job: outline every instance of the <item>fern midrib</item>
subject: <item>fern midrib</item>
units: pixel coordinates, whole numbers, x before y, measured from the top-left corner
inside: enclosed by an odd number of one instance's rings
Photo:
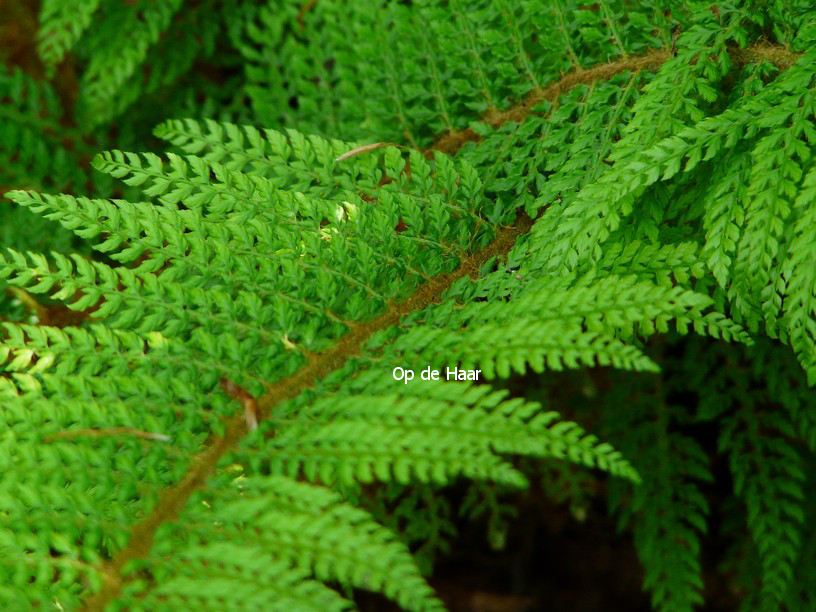
[[[310,356],[309,362],[295,374],[268,385],[267,392],[258,400],[259,418],[263,417],[272,407],[296,397],[304,390],[313,386],[318,381],[345,364],[348,359],[360,353],[360,349],[374,333],[397,324],[402,317],[430,306],[458,280],[466,276],[476,276],[482,265],[492,258],[506,254],[520,236],[528,232],[534,221],[522,212],[514,226],[500,230],[496,239],[486,248],[462,262],[455,271],[434,277],[407,299],[391,304],[385,312],[369,322],[356,325],[329,350]],[[224,436],[215,437],[210,445],[195,457],[185,477],[175,486],[166,491],[155,508],[139,523],[133,527],[128,545],[102,568],[103,587],[97,594],[87,598],[84,608],[91,610],[103,610],[108,603],[119,594],[123,581],[121,570],[129,560],[146,557],[151,549],[156,530],[164,523],[178,517],[190,497],[205,481],[223,455],[243,438],[247,432],[243,411],[227,419]]]
[[[386,312],[367,323],[357,324],[330,349],[310,356],[308,363],[296,373],[269,385],[265,394],[258,399],[259,420],[275,406],[292,399],[327,375],[343,366],[350,358],[359,354],[360,349],[373,334],[397,324],[402,317],[430,306],[458,280],[466,276],[476,277],[482,265],[494,257],[506,255],[519,237],[530,231],[534,221],[521,211],[514,225],[500,230],[495,240],[483,250],[464,260],[454,272],[438,275],[418,288],[411,297],[390,305]],[[103,581],[101,590],[84,600],[83,609],[103,611],[108,603],[118,596],[124,583],[122,569],[128,562],[148,556],[157,530],[166,522],[178,518],[193,493],[203,485],[222,457],[244,437],[248,431],[242,410],[226,420],[224,434],[213,438],[212,442],[192,459],[191,467],[179,483],[164,491],[157,505],[138,523],[134,525],[127,545],[99,568]],[[576,69],[548,86],[532,90],[521,103],[505,111],[488,111],[481,120],[495,129],[510,121],[522,122],[542,101],[556,101],[558,97],[578,85],[607,80],[624,71],[636,72],[656,68],[672,56],[668,49],[657,49],[640,56],[631,56],[587,69]],[[746,48],[728,50],[736,66],[758,61],[769,61],[782,70],[794,64],[800,54],[775,44],[759,43]],[[454,155],[465,143],[481,139],[471,128],[445,133],[437,139],[427,153],[435,150]]]

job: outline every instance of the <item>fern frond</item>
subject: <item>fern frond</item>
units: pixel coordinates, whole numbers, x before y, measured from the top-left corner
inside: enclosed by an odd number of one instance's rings
[[[486,379],[509,376],[512,371],[524,375],[528,365],[533,372],[599,365],[639,371],[659,371],[658,366],[635,347],[625,344],[614,337],[584,331],[578,326],[566,326],[563,321],[551,322],[541,321],[534,318],[518,318],[511,323],[480,324],[463,331],[421,328],[399,339],[397,345],[405,354],[421,356],[430,364],[457,363],[467,371],[478,366]]]
[[[733,64],[728,52],[727,44],[736,42],[741,48],[747,44],[746,22],[749,18],[748,14],[731,3],[725,3],[718,7],[717,14],[703,7],[696,8],[692,15],[692,25],[679,36],[676,42],[676,54],[662,65],[655,76],[643,89],[643,93],[632,108],[632,118],[626,125],[622,138],[617,142],[609,159],[616,162],[634,158],[644,148],[655,144],[662,139],[677,133],[689,124],[695,124],[705,117],[705,107],[717,101],[717,84],[732,68]]]
[[[461,475],[476,479],[487,479],[514,487],[526,486],[526,479],[499,455],[508,454],[562,458],[591,467],[597,467],[626,478],[637,480],[637,475],[618,454],[573,423],[559,422],[557,413],[541,411],[540,405],[505,399],[504,393],[490,393],[489,388],[448,382],[423,381],[418,388],[392,380],[384,385],[381,375],[369,371],[358,376],[346,389],[342,386],[327,397],[315,400],[300,413],[304,418],[302,425],[286,425],[285,417],[270,416],[269,425],[277,428],[275,438],[252,452],[263,459],[264,469],[293,477],[302,471],[311,480],[349,485],[355,482],[394,481],[404,484],[415,480],[423,483],[446,484]],[[276,418],[284,418],[283,425],[275,426]],[[442,370],[441,380],[448,378]],[[355,439],[353,447],[346,442]]]
[[[41,5],[39,17],[40,29],[37,34],[38,44],[38,52],[49,71],[53,72],[55,67],[89,27],[93,16],[99,7],[102,0],[82,0],[70,4],[57,0],[44,0]]]
[[[359,346],[379,327],[392,327],[394,300],[405,299],[405,314],[431,305],[432,292],[419,301],[409,291],[431,281],[440,287],[466,275],[467,266],[452,274],[456,262],[497,232],[477,214],[483,198],[478,178],[469,165],[438,156],[431,164],[412,152],[406,161],[394,147],[336,169],[335,152],[349,145],[266,131],[262,169],[275,168],[275,175],[251,175],[199,157],[170,156],[168,166],[156,156],[112,153],[99,159],[99,167],[140,187],[158,205],[12,192],[13,199],[53,218],[84,238],[102,237],[96,248],[117,262],[142,261],[136,266],[112,265],[75,256],[7,253],[0,270],[9,283],[64,302],[99,321],[86,331],[6,325],[4,391],[18,414],[30,402],[62,412],[67,420],[46,426],[46,450],[69,448],[73,440],[99,440],[105,453],[116,452],[119,443],[151,444],[161,457],[164,442],[195,444],[202,432],[219,431],[226,398],[218,386],[225,377],[263,397],[259,403],[266,418],[258,436],[274,427],[274,444],[245,457],[248,466],[268,461],[266,470],[351,485],[372,480],[445,483],[460,475],[521,486],[527,481],[501,456],[507,454],[561,457],[636,480],[637,475],[617,453],[574,424],[555,422],[557,415],[526,404],[449,385],[427,397],[402,397],[404,392],[375,394],[370,378],[364,394],[339,392],[312,401],[300,424],[276,420],[277,390],[314,365],[323,377],[354,353],[335,358],[331,346],[346,330],[360,335]],[[382,578],[370,583],[410,607],[426,607],[407,592],[419,589],[406,574],[393,586]],[[145,500],[179,474],[145,478],[142,473],[131,480],[143,483]],[[281,154],[288,146],[296,157],[313,161],[317,152],[326,160],[322,176]],[[314,558],[316,577],[363,586],[343,570],[326,575],[321,560]],[[144,418],[132,413],[142,387],[157,390],[140,398],[149,409]],[[186,418],[174,424],[154,417],[180,411]],[[168,586],[167,596],[182,597],[184,581]],[[90,523],[82,538],[93,538],[101,527]],[[74,480],[65,469],[62,485],[71,490]],[[292,180],[313,194],[291,192]],[[50,418],[48,410],[31,419],[31,424]],[[281,579],[282,594],[295,578]],[[232,437],[239,431],[230,425],[223,434]],[[31,443],[37,427],[24,430]],[[342,199],[329,202],[313,193]],[[401,220],[408,229],[394,231]],[[77,401],[62,400],[69,392]]]
[[[802,188],[794,203],[797,215],[793,238],[783,267],[784,275],[789,279],[786,298],[784,324],[789,331],[792,348],[801,356],[803,366],[806,370],[810,384],[816,382],[816,330],[813,326],[814,302],[816,295],[816,282],[811,263],[816,255],[814,248],[816,241],[814,230],[816,208],[813,204],[816,200],[816,167],[812,167],[802,182]]]
[[[759,140],[752,152],[753,162],[745,196],[747,202],[745,226],[740,243],[735,268],[736,285],[735,291],[758,298],[769,334],[775,335],[776,321],[782,306],[780,293],[785,294],[784,284],[775,279],[776,259],[783,247],[786,219],[790,215],[803,173],[803,165],[810,161],[810,150],[806,142],[816,142],[816,133],[811,120],[815,110],[813,95],[807,91],[802,95],[792,96],[791,103],[797,105],[789,110],[784,107],[772,115],[763,118],[762,124],[771,128],[768,134]]]
[[[780,604],[791,583],[801,544],[800,528],[806,517],[802,506],[804,499],[804,472],[797,451],[783,441],[783,436],[794,435],[790,423],[781,415],[758,415],[750,409],[743,409],[727,422],[720,441],[721,448],[729,450],[735,493],[745,500],[748,514],[748,525],[758,549],[762,567],[762,606],[774,607]]]
[[[3,67],[0,71],[0,134],[2,141],[0,152],[3,162],[0,171],[0,181],[5,186],[23,186],[31,188],[83,189],[86,177],[69,149],[75,147],[84,154],[88,150],[76,132],[61,125],[63,112],[56,92],[48,83],[34,79],[18,68],[10,69]]]
[[[706,238],[704,251],[707,256],[707,263],[720,286],[724,288],[728,287],[733,257],[736,251],[742,225],[745,217],[744,204],[746,196],[745,185],[750,169],[750,157],[748,151],[737,151],[727,154],[712,177],[712,187],[707,196],[711,199],[706,203],[705,216]]]
[[[102,16],[106,23],[96,28],[94,38],[86,43],[96,51],[83,75],[81,86],[81,113],[85,120],[93,124],[103,123],[116,116],[123,108],[116,96],[120,89],[135,72],[146,57],[150,46],[156,43],[163,31],[167,29],[175,13],[181,9],[184,0],[172,0],[158,4],[140,1],[123,5],[105,4],[106,11]],[[128,32],[129,44],[123,45],[113,42],[120,37],[122,32]]]
[[[296,482],[280,476],[263,476],[222,482],[219,492],[204,504],[195,504],[182,518],[185,528],[156,548],[146,568],[154,577],[156,585],[132,595],[145,600],[138,605],[198,605],[210,608],[233,603],[242,607],[283,610],[293,605],[300,609],[349,609],[350,603],[316,581],[303,579],[311,574],[316,580],[381,592],[408,610],[438,610],[443,608],[419,572],[408,550],[390,531],[374,522],[368,513],[343,502],[338,494],[324,488]],[[257,552],[270,560],[271,566],[258,564]],[[246,569],[255,574],[255,580],[246,584]],[[202,590],[196,586],[203,577],[209,586]],[[277,566],[281,571],[281,577],[271,571]],[[231,554],[219,558],[224,551]]]
[[[724,149],[732,148],[743,138],[753,135],[758,128],[765,126],[766,119],[760,119],[756,125],[751,125],[753,118],[769,108],[772,103],[779,102],[778,113],[767,118],[771,122],[797,106],[801,92],[809,87],[813,75],[814,53],[810,51],[801,57],[795,66],[785,72],[778,80],[738,107],[704,119],[694,126],[689,127],[641,152],[633,159],[616,166],[595,182],[584,188],[570,205],[563,209],[551,208],[537,225],[534,235],[548,246],[536,256],[551,270],[574,268],[582,262],[599,259],[602,244],[619,225],[622,217],[631,213],[633,199],[647,187],[660,180],[666,181],[682,171],[687,173],[701,162],[712,159]],[[556,235],[547,236],[548,218],[552,215],[561,215]]]
[[[816,401],[796,362],[816,381],[813,251],[815,10],[803,2],[644,2],[543,3],[502,0],[392,2],[195,0],[59,3],[42,0],[37,33],[35,7],[16,3],[6,68],[0,71],[0,178],[14,204],[3,218],[0,292],[0,608],[354,609],[361,591],[377,592],[405,610],[442,609],[424,576],[462,520],[479,518],[494,549],[513,540],[518,497],[536,480],[579,521],[595,508],[592,497],[607,490],[621,526],[630,530],[655,609],[692,610],[718,579],[732,607],[807,609],[813,560],[807,481],[816,447]],[[710,515],[720,519],[728,564],[708,581],[719,545],[701,561]],[[735,493],[711,486],[717,451],[730,461]],[[159,156],[155,137],[172,149]]]
[[[614,482],[610,493],[612,506],[619,516],[621,526],[632,525],[636,549],[645,571],[644,588],[651,592],[652,606],[659,610],[690,610],[702,603],[703,580],[701,562],[700,538],[707,530],[708,503],[702,493],[699,483],[713,480],[705,452],[694,440],[673,430],[679,410],[666,404],[659,388],[656,393],[644,384],[641,393],[631,397],[617,393],[614,402],[625,402],[625,414],[616,411],[615,418],[606,418],[608,434],[643,471],[643,482],[630,494]]]

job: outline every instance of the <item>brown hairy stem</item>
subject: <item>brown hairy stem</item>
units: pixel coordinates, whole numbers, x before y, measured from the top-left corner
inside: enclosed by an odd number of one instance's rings
[[[570,72],[557,81],[545,87],[536,88],[529,92],[522,102],[504,111],[491,110],[481,118],[482,122],[495,129],[511,121],[522,122],[538,104],[544,101],[553,102],[560,96],[576,86],[607,80],[624,71],[636,72],[656,69],[671,57],[669,49],[660,48],[642,55],[625,57],[612,62]],[[731,57],[737,66],[743,66],[754,62],[767,61],[781,69],[786,69],[796,62],[800,54],[788,50],[781,46],[763,42],[755,44],[743,49],[737,48],[730,51]],[[466,143],[480,141],[480,136],[470,128],[441,134],[430,148],[453,155]]]
[[[294,374],[269,385],[266,392],[257,401],[258,418],[262,419],[274,407],[295,397],[360,353],[362,347],[374,333],[397,324],[402,317],[425,308],[439,300],[442,294],[458,280],[466,276],[476,277],[482,265],[494,257],[506,255],[520,236],[528,232],[534,221],[522,212],[514,225],[500,230],[495,240],[484,249],[463,260],[455,271],[428,279],[412,296],[390,305],[384,313],[368,322],[356,324],[328,350],[311,355],[307,364]],[[180,482],[164,491],[156,507],[132,527],[129,543],[101,567],[103,586],[99,592],[86,598],[84,607],[89,610],[102,610],[119,595],[124,582],[121,570],[129,561],[146,557],[150,552],[156,532],[161,525],[178,517],[194,492],[203,485],[222,457],[247,434],[247,420],[243,410],[226,420],[223,436],[213,436],[208,445],[193,458],[190,468]],[[533,90],[520,104],[503,111],[491,111],[481,120],[495,128],[509,121],[521,121],[530,114],[535,106],[544,100],[555,101],[559,96],[577,85],[606,80],[623,71],[638,71],[656,69],[671,56],[667,49],[659,49],[640,56],[629,56],[607,64],[573,71],[546,87]],[[770,61],[783,70],[796,62],[798,55],[778,46],[762,43],[745,48],[733,50],[732,57],[737,66],[759,61]],[[480,139],[470,128],[448,133],[440,137],[431,148],[450,154],[456,153],[464,143]]]
[[[500,230],[495,240],[484,249],[461,263],[453,272],[436,276],[422,286],[412,295],[404,300],[391,304],[383,314],[368,322],[359,324],[328,350],[317,354],[295,374],[271,384],[257,402],[258,419],[262,418],[273,407],[285,401],[292,399],[330,373],[339,368],[350,358],[359,354],[361,348],[374,333],[396,324],[403,316],[422,309],[437,301],[443,293],[462,277],[477,275],[481,266],[492,258],[506,254],[520,236],[528,232],[534,221],[522,213],[513,226]],[[165,491],[156,507],[140,522],[133,527],[128,545],[103,566],[102,571],[104,582],[101,591],[85,600],[85,608],[89,610],[103,610],[108,602],[118,595],[123,584],[122,569],[128,560],[146,557],[151,549],[156,530],[164,523],[178,517],[193,492],[202,486],[223,455],[245,436],[248,430],[245,415],[241,412],[228,418],[224,435],[214,437],[209,445],[195,457],[185,477],[176,485]]]

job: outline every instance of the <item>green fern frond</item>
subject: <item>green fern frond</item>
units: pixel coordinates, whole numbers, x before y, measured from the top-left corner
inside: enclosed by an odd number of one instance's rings
[[[80,103],[82,116],[92,124],[102,123],[114,117],[123,110],[117,95],[122,87],[146,58],[149,48],[157,42],[161,34],[168,28],[175,13],[181,9],[184,0],[172,0],[163,3],[141,2],[105,5],[106,12],[100,17],[106,22],[94,30],[90,39],[85,44],[95,51],[82,78]],[[128,32],[129,45],[117,45],[114,41],[120,37],[122,32]]]
[[[747,507],[748,523],[758,550],[762,566],[762,607],[775,607],[779,605],[792,582],[795,564],[801,548],[800,529],[805,517],[803,506],[804,496],[804,473],[798,453],[781,439],[794,434],[789,422],[780,416],[765,415],[761,417],[749,410],[742,410],[726,423],[720,442],[721,449],[729,448],[731,469],[735,480],[735,493],[744,499]],[[759,424],[760,417],[762,421],[761,432]]]
[[[814,563],[808,482],[816,449],[816,317],[813,267],[816,11],[805,2],[602,0],[587,4],[506,0],[382,2],[234,0],[11,3],[0,86],[0,183],[11,200],[0,237],[0,608],[356,610],[370,590],[406,610],[443,609],[426,579],[465,519],[483,523],[490,547],[514,557],[524,495],[547,494],[575,522],[594,517],[597,498],[607,496],[643,567],[643,586],[656,610],[691,610],[718,600],[742,609],[809,609]],[[724,546],[709,546],[715,526]]]
[[[554,270],[561,267],[574,268],[582,261],[599,258],[600,246],[619,225],[622,217],[630,213],[634,196],[644,193],[644,189],[660,180],[666,181],[680,172],[689,172],[701,162],[714,158],[724,149],[732,148],[743,138],[753,136],[759,128],[770,127],[797,107],[802,92],[808,89],[813,75],[814,53],[810,51],[801,57],[795,66],[785,72],[778,80],[738,107],[701,120],[698,124],[680,130],[676,136],[672,136],[639,153],[635,158],[614,167],[594,183],[583,189],[572,203],[564,209],[549,209],[535,233],[546,237],[548,215],[562,215],[556,235],[548,237],[552,241],[538,257]],[[773,115],[763,117],[752,125],[752,120],[776,102],[779,106]]]
[[[136,606],[148,609],[155,605],[201,605],[211,608],[232,603],[241,607],[252,605],[267,609],[286,610],[293,605],[300,609],[349,609],[350,603],[319,582],[336,582],[346,587],[354,587],[381,592],[408,610],[438,610],[442,608],[418,570],[408,550],[391,531],[374,522],[368,513],[344,503],[339,495],[324,488],[300,483],[278,476],[263,476],[221,482],[220,491],[202,504],[194,504],[182,518],[185,528],[176,534],[169,533],[142,570],[151,572],[156,584],[142,592],[134,592]],[[246,571],[256,567],[254,584],[246,585]],[[270,559],[272,566],[259,565],[255,552]],[[196,586],[203,579],[209,586],[203,590]],[[281,569],[281,577],[270,571],[276,566]],[[219,559],[218,552],[229,554]]]
[[[38,53],[49,70],[53,72],[55,67],[72,48],[91,24],[92,17],[103,0],[83,0],[69,4],[56,0],[44,0],[41,5],[39,17],[40,29],[37,34],[38,42]]]
[[[169,155],[167,165],[158,156],[112,153],[100,157],[97,166],[141,188],[154,204],[11,192],[12,199],[60,222],[81,237],[97,240],[96,248],[120,266],[84,258],[9,251],[0,265],[0,274],[11,284],[59,300],[99,321],[83,331],[6,324],[4,392],[16,416],[32,402],[41,407],[19,433],[31,443],[44,439],[44,453],[70,449],[73,440],[101,440],[94,465],[104,465],[103,453],[118,452],[118,440],[150,445],[158,458],[220,430],[226,397],[218,388],[225,378],[259,396],[308,365],[346,331],[356,332],[394,303],[425,283],[452,275],[456,262],[497,232],[478,213],[483,197],[479,180],[470,166],[438,155],[431,164],[413,152],[406,159],[394,147],[341,166],[334,154],[352,146],[266,131],[262,174],[248,174],[202,157]],[[274,430],[273,444],[257,448],[244,461],[258,469],[347,485],[372,480],[445,483],[460,475],[522,487],[527,480],[501,457],[506,454],[560,457],[635,480],[638,476],[610,446],[537,406],[450,384],[428,396],[403,397],[404,390],[376,394],[370,370],[362,393],[338,390],[323,399],[312,398],[300,421],[277,416],[274,400],[255,440]],[[409,580],[360,582],[346,569],[326,573],[323,561],[314,558],[316,577],[382,590],[408,607],[426,608],[426,594]],[[144,475],[141,464],[131,480],[142,483],[143,504],[179,474]],[[108,538],[122,546],[124,533],[89,521],[78,533],[82,540]],[[87,457],[77,456],[58,482],[42,490],[60,499],[59,488],[73,488],[72,469],[88,471]],[[185,582],[171,582],[166,595],[181,598]],[[142,415],[133,413],[142,387],[141,401],[151,408]],[[326,164],[321,173],[312,172],[317,152]],[[186,418],[173,424],[166,420],[180,411]],[[319,195],[290,190],[292,182]],[[291,154],[312,161],[308,167],[287,156]],[[50,411],[60,411],[66,420],[54,422]],[[280,582],[283,594],[295,578]],[[361,361],[348,373],[365,369]]]
[[[303,417],[303,425],[290,425],[277,429],[274,439],[253,450],[253,457],[262,458],[264,469],[293,477],[302,472],[309,480],[350,485],[355,482],[394,481],[404,484],[414,481],[439,485],[448,483],[460,475],[476,479],[487,479],[514,487],[527,486],[525,477],[500,457],[503,453],[562,458],[637,481],[638,476],[618,454],[573,423],[559,422],[556,412],[542,412],[539,405],[505,399],[505,393],[489,393],[489,387],[430,381],[421,382],[416,388],[393,381],[383,385],[382,376],[370,370],[354,379],[347,392],[342,386],[327,397],[315,400],[298,413]],[[273,429],[277,418],[286,419],[273,414],[268,421]],[[441,371],[441,381],[447,378],[446,372]],[[348,445],[348,439],[356,440],[353,446]]]
[[[612,403],[625,402],[626,418],[617,413],[614,419],[607,418],[607,433],[622,448],[642,472],[643,482],[631,494],[631,499],[626,500],[627,491],[613,482],[610,501],[619,516],[621,527],[631,525],[637,551],[645,570],[644,589],[650,591],[653,608],[660,610],[691,610],[703,603],[703,575],[701,563],[701,536],[706,533],[709,507],[699,484],[713,480],[706,454],[693,439],[673,430],[679,415],[676,408],[666,404],[660,389],[650,389],[645,383],[639,393],[633,397],[617,395]]]

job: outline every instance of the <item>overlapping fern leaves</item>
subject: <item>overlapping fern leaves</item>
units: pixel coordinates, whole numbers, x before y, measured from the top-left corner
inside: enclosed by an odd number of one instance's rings
[[[751,3],[683,4],[600,2],[587,6],[506,2],[320,3],[82,2],[73,16],[56,2],[43,2],[39,51],[51,69],[71,50],[85,63],[76,115],[101,125],[128,114],[135,101],[187,78],[195,91],[194,60],[214,55],[219,27],[228,29],[227,64],[241,56],[246,75],[225,95],[248,96],[256,124],[300,129],[264,129],[227,122],[169,119],[154,132],[174,148],[163,156],[114,150],[96,156],[93,166],[141,195],[127,200],[86,196],[80,173],[56,180],[37,167],[20,174],[43,182],[14,181],[10,199],[90,242],[95,255],[6,250],[0,274],[8,285],[86,314],[87,323],[70,327],[4,322],[0,504],[0,599],[9,606],[167,608],[352,609],[354,588],[381,592],[407,610],[440,608],[408,547],[437,537],[424,520],[440,508],[398,521],[381,509],[402,492],[432,492],[461,478],[521,489],[529,480],[513,457],[560,459],[609,472],[621,525],[631,525],[655,608],[686,611],[702,602],[701,542],[710,510],[700,485],[711,480],[710,457],[682,427],[715,420],[755,547],[740,558],[746,602],[806,609],[813,596],[800,588],[816,562],[806,534],[804,481],[816,438],[810,391],[796,375],[781,375],[761,354],[787,354],[763,340],[748,356],[781,410],[717,386],[716,368],[696,368],[685,378],[708,407],[723,393],[730,401],[704,415],[684,415],[655,377],[661,366],[643,349],[654,334],[694,332],[749,345],[764,334],[790,345],[812,382],[816,373],[812,264],[814,72],[814,12],[774,4],[760,11]],[[601,401],[604,441],[537,402],[511,397],[487,384],[392,380],[393,367],[478,367],[489,381],[512,374],[600,366],[645,372]],[[112,44],[121,29],[134,32],[134,45]],[[51,128],[39,126],[29,137],[35,150]],[[786,49],[755,41],[771,33]]]
[[[127,525],[153,506],[157,491],[180,477],[177,471],[160,469],[153,461],[175,461],[182,471],[206,435],[218,435],[230,403],[218,384],[226,378],[260,399],[262,427],[247,440],[258,447],[237,450],[246,469],[263,483],[269,473],[346,485],[374,480],[445,483],[460,475],[523,487],[525,478],[501,457],[510,454],[562,457],[636,480],[637,475],[614,450],[537,407],[456,383],[410,389],[393,382],[390,364],[405,362],[400,353],[428,344],[427,324],[414,323],[401,342],[365,346],[371,335],[432,304],[422,291],[466,280],[463,265],[479,270],[470,258],[488,252],[497,226],[481,216],[481,184],[472,167],[440,155],[431,164],[416,152],[404,157],[395,147],[378,154],[334,161],[353,145],[249,128],[176,122],[158,130],[199,150],[200,138],[229,141],[197,156],[171,155],[166,163],[154,156],[112,153],[99,156],[95,166],[142,188],[154,203],[132,203],[13,191],[8,196],[87,238],[118,265],[72,256],[8,252],[1,273],[8,283],[64,301],[73,309],[89,312],[94,322],[85,330],[6,324],[4,388],[9,461],[22,465],[15,448],[32,448],[26,462],[55,464],[28,502],[39,514],[38,529],[9,520],[9,556],[32,559],[34,572],[13,574],[26,584],[33,577],[42,590],[10,588],[7,594],[45,603],[54,577],[50,537],[65,518],[60,510],[73,504],[74,473],[83,473],[78,492],[95,512],[75,524],[74,540],[61,540],[61,561],[76,569],[59,577],[87,573],[98,556],[86,543],[101,542],[111,551],[123,544]],[[297,571],[279,587],[293,589],[306,564],[319,579],[383,591],[410,609],[435,605],[405,550],[383,540],[384,551],[341,562],[330,553],[287,552],[279,561]],[[620,304],[627,312],[607,325],[625,328],[677,315],[703,322],[707,297],[668,291],[636,304]],[[569,322],[576,331],[562,338],[566,361],[611,361],[635,367],[649,364],[633,347],[581,333],[581,317]],[[544,347],[497,346],[483,362],[511,360],[517,368],[557,358]],[[359,352],[343,373],[354,385],[335,389],[331,379],[302,381],[297,377],[313,368],[326,375]],[[115,476],[100,471],[130,444],[146,445],[150,459],[115,466]],[[85,478],[131,481],[139,487],[88,492]],[[361,517],[338,525],[338,540],[351,538]],[[403,556],[407,574],[386,570],[391,554]],[[377,580],[365,566],[365,558],[385,563]],[[319,542],[330,537],[332,519],[323,527],[312,527]],[[294,488],[306,506],[319,489]],[[293,535],[308,518],[289,513]],[[8,496],[19,497],[23,484],[8,480]],[[113,524],[101,518],[114,510],[123,514]],[[372,525],[353,537],[375,538]],[[157,595],[164,593],[159,569],[155,569]],[[306,396],[297,395],[308,383],[320,385]],[[374,390],[383,379],[392,381],[379,394]],[[354,378],[362,368],[375,376]],[[213,534],[201,533],[202,542],[212,542]],[[91,454],[71,455],[80,446]]]

